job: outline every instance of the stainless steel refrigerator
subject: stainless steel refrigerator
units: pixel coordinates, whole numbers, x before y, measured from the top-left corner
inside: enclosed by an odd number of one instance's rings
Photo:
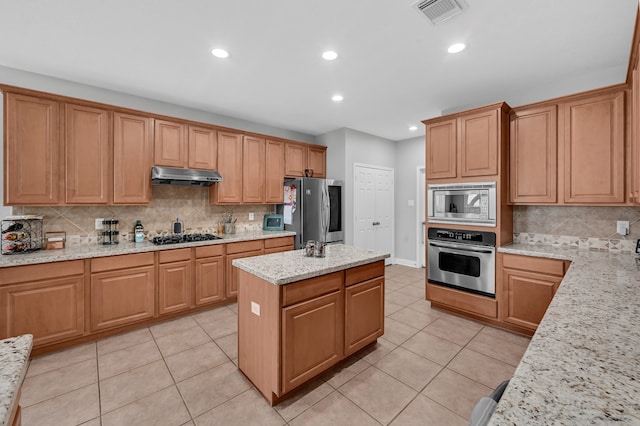
[[[330,243],[343,241],[344,237],[342,212],[343,208],[342,192],[343,182],[331,179],[307,178],[298,178],[296,179],[285,179],[285,199],[283,205],[278,205],[276,211],[284,216],[285,229],[296,232],[295,245],[296,250],[302,248],[307,241],[312,240]]]

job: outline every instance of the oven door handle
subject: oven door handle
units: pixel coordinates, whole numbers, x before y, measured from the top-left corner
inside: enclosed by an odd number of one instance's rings
[[[429,242],[429,245],[434,247],[454,249],[464,251],[481,253],[490,254],[494,254],[494,249],[484,249],[476,248],[470,245],[463,244],[447,243],[439,243],[437,244],[433,242]]]

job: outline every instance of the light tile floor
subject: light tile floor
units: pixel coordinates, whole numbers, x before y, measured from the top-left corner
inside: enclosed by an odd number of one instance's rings
[[[378,342],[333,368],[275,407],[271,407],[237,368],[237,306],[230,305],[33,359],[29,367],[21,398],[24,426],[65,425],[107,426],[112,425],[384,425],[465,425],[476,401],[512,375],[529,342],[528,338],[509,333],[434,309],[424,299],[424,270],[395,265],[386,268],[385,334]]]

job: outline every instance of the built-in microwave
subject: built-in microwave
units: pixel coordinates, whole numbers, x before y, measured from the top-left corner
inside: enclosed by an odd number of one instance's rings
[[[460,224],[495,227],[497,210],[496,199],[496,182],[469,182],[467,183],[439,184],[429,184],[427,194],[427,219],[429,223]]]

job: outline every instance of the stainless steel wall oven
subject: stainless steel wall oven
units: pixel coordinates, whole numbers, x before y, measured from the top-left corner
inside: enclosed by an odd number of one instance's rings
[[[428,282],[495,298],[495,255],[496,235],[492,232],[468,231],[429,227],[428,232]]]

